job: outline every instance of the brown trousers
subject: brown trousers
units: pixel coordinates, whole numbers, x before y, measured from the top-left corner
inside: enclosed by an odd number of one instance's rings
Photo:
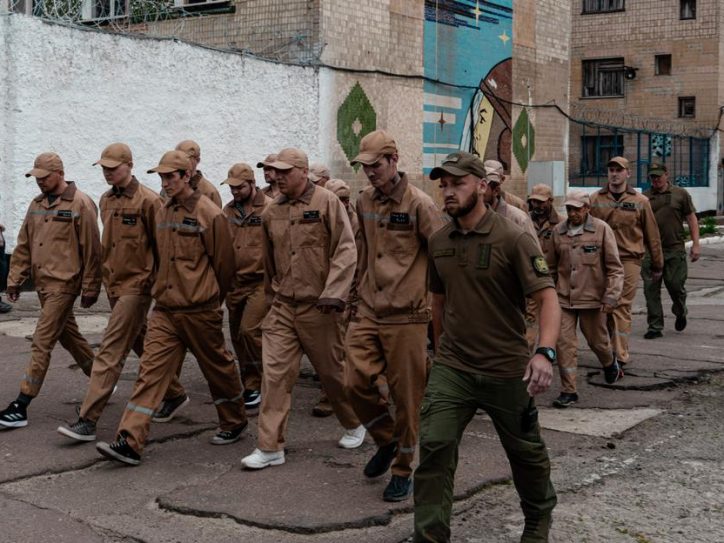
[[[633,260],[623,260],[624,274],[624,281],[623,290],[617,306],[608,318],[608,329],[613,345],[613,349],[616,354],[618,360],[623,363],[628,363],[629,359],[629,350],[628,346],[632,325],[632,305],[636,294],[636,290],[641,273],[641,261]]]
[[[577,359],[578,340],[577,335],[577,328],[579,321],[581,330],[590,348],[594,353],[603,367],[607,367],[613,363],[613,356],[608,331],[606,325],[607,315],[601,312],[599,308],[589,309],[575,309],[561,308],[561,328],[557,347],[558,353],[558,362],[562,388],[562,392],[569,393],[576,393]]]
[[[94,360],[89,387],[79,413],[80,418],[97,422],[101,415],[116,385],[128,354],[132,348],[140,358],[143,353],[143,343],[146,331],[146,321],[151,302],[151,295],[125,295],[118,298],[109,298],[111,313],[100,347]]]
[[[34,397],[38,395],[49,367],[52,351],[55,345],[59,341],[62,347],[70,353],[74,360],[86,375],[90,375],[94,357],[94,352],[79,330],[73,314],[73,305],[77,296],[72,294],[38,292],[41,310],[33,337],[31,349],[31,359],[21,382],[20,391],[27,396]]]
[[[153,413],[162,401],[164,393],[184,358],[187,348],[194,355],[207,382],[215,405],[221,430],[233,430],[246,422],[246,415],[242,399],[240,378],[232,356],[226,349],[222,328],[223,311],[219,309],[188,313],[163,311],[154,309],[151,313],[138,375],[133,392],[119,425],[118,432],[127,432],[129,445],[138,452],[142,451],[149,433]]]
[[[229,325],[232,344],[239,363],[241,378],[245,390],[260,390],[262,369],[261,355],[262,351],[262,335],[261,324],[267,312],[263,281],[229,294],[226,298],[226,303],[229,314]]]
[[[427,338],[427,323],[395,324],[382,324],[363,317],[350,323],[346,338],[348,358],[345,373],[345,382],[350,401],[357,415],[379,447],[398,441],[398,454],[392,466],[392,474],[407,477],[413,472],[411,468],[419,431],[419,411],[425,389],[428,371],[426,344]],[[378,380],[381,376],[385,376],[391,399],[395,407],[395,416],[391,414],[386,400],[380,392]]]
[[[262,386],[262,400],[259,415],[258,448],[264,451],[278,451],[284,449],[286,432],[291,406],[291,392],[299,374],[302,353],[306,354],[320,378],[321,384],[327,393],[336,417],[345,429],[354,429],[360,424],[347,398],[344,386],[343,347],[338,313],[323,314],[317,310],[314,303],[294,303],[275,301],[262,324],[262,357],[263,363]]]

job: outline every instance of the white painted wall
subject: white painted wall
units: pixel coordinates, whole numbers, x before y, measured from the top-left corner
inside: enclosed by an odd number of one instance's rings
[[[157,176],[144,173],[180,140],[195,139],[202,148],[201,170],[214,183],[223,180],[230,165],[241,160],[254,165],[267,154],[288,146],[303,148],[312,159],[322,156],[319,134],[319,77],[315,69],[282,65],[167,40],[118,36],[91,30],[78,30],[19,15],[0,15],[0,220],[7,228],[8,249],[13,246],[29,202],[38,192],[34,180],[24,178],[36,155],[45,151],[57,151],[64,160],[67,179],[78,181],[79,188],[97,200],[107,188],[99,167],[92,166],[106,145],[115,141],[124,141],[133,149],[136,176],[154,189],[161,188]],[[225,187],[221,187],[222,199],[230,197]],[[263,186],[263,177],[259,171],[256,180]]]

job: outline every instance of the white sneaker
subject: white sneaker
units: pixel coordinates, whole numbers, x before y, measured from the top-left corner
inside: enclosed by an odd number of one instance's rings
[[[366,430],[364,426],[360,424],[357,428],[346,430],[338,443],[339,447],[350,449],[358,448],[363,444],[366,434]]]
[[[280,465],[285,463],[285,455],[284,451],[273,451],[267,452],[259,449],[255,449],[252,454],[245,457],[241,460],[242,467],[249,469],[256,470],[266,468],[266,467]]]

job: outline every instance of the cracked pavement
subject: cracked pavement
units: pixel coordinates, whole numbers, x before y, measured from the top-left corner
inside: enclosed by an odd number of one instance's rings
[[[307,365],[294,392],[294,410],[290,421],[287,464],[259,472],[241,472],[239,460],[255,447],[255,417],[241,442],[221,448],[208,443],[216,428],[215,412],[195,361],[188,356],[182,378],[193,402],[170,424],[154,424],[142,464],[133,469],[102,460],[92,444],[73,444],[55,432],[58,425],[75,420],[75,408],[84,396],[87,380],[61,347],[56,348],[42,392],[30,407],[28,428],[0,431],[0,507],[4,517],[1,542],[228,542],[405,542],[411,532],[411,502],[387,505],[380,497],[387,479],[366,481],[360,471],[375,448],[369,438],[360,449],[349,451],[335,447],[342,430],[333,418],[315,419],[309,414],[319,392]],[[562,412],[548,407],[558,392],[557,382],[538,402],[559,498],[551,542],[724,542],[724,416],[724,354],[724,315],[724,245],[704,246],[702,260],[690,267],[689,327],[682,333],[673,332],[673,318],[667,318],[664,338],[645,341],[645,304],[641,289],[636,297],[631,367],[622,381],[611,387],[603,384],[596,358],[584,348],[579,355],[579,404]],[[523,523],[503,452],[488,418],[479,415],[468,428],[461,450],[455,490],[454,542],[517,541]],[[0,403],[13,400],[27,361],[38,303],[34,293],[24,293],[12,314],[0,315],[0,338],[4,377],[0,383]],[[98,438],[111,440],[136,374],[138,359],[130,355],[116,393],[98,425]],[[100,304],[90,310],[77,310],[80,325],[92,343],[98,343],[108,307]]]

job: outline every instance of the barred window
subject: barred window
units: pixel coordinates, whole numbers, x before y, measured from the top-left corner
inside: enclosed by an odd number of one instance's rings
[[[586,60],[582,61],[583,75],[583,82],[582,97],[622,97],[624,94],[624,58],[613,58],[609,59]]]
[[[582,14],[601,13],[612,12],[625,10],[625,0],[583,0]]]

